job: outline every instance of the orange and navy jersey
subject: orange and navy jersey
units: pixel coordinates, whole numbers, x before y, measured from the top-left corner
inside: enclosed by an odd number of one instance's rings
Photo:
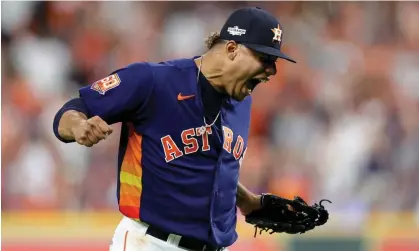
[[[193,59],[181,59],[158,63],[135,63],[114,72],[105,78],[80,89],[80,96],[85,102],[91,116],[97,115],[109,123],[122,122],[118,166],[118,183],[117,196],[120,213],[129,217],[180,235],[194,237],[218,246],[229,246],[237,239],[236,226],[236,196],[240,165],[246,150],[250,119],[251,96],[240,102],[228,98],[221,106],[219,122],[210,127],[204,127],[204,109],[201,86],[197,78],[198,70]]]

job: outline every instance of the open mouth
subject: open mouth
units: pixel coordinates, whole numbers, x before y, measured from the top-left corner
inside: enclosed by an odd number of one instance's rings
[[[258,84],[265,82],[269,81],[268,80],[267,78],[262,79],[254,78],[247,81],[247,87],[249,94],[255,89]]]

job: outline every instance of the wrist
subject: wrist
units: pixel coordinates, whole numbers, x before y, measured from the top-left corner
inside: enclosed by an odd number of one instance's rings
[[[258,210],[262,208],[263,206],[262,202],[262,198],[263,194],[252,194],[252,196],[250,200],[252,205],[252,210]]]

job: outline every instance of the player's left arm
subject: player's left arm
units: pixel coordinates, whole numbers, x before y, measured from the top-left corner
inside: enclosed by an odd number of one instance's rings
[[[259,195],[255,194],[250,191],[244,186],[239,182],[237,187],[236,202],[237,207],[238,207],[243,215],[246,215],[255,210],[257,210],[261,208],[261,195]]]

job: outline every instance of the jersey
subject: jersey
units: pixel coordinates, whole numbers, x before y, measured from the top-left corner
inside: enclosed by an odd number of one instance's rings
[[[236,225],[237,218],[236,197],[240,165],[246,151],[249,131],[251,99],[250,95],[241,102],[228,98],[221,106],[219,122],[210,127],[204,127],[204,109],[201,90],[197,76],[198,70],[193,58],[156,63],[140,62],[129,65],[112,73],[107,77],[79,90],[80,96],[85,102],[91,116],[98,115],[109,124],[122,122],[118,160],[118,176],[117,197],[120,212],[124,215],[176,234],[196,238],[218,247],[228,247],[237,240]]]

